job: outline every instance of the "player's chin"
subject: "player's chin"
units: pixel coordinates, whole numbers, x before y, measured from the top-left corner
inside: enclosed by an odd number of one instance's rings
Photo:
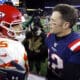
[[[50,30],[50,33],[56,34],[56,31],[52,30]]]

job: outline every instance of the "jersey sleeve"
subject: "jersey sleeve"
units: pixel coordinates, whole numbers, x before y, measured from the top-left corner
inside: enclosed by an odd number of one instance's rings
[[[26,72],[29,72],[29,68],[28,59],[27,52],[24,47],[22,44],[24,52],[23,51],[23,55],[24,53],[23,58],[25,65],[24,65],[26,69]]]
[[[80,78],[80,39],[77,39],[75,40],[70,43],[69,43],[68,47],[69,51],[66,52],[69,52],[65,54],[69,54],[68,57],[69,55],[68,59],[68,62],[64,64],[63,74],[62,78],[63,76],[63,80],[79,80]]]
[[[69,50],[70,48],[71,54],[70,52],[71,58],[70,56],[69,61],[75,63],[80,64],[80,39],[76,39],[78,40],[75,40],[68,45]]]
[[[80,39],[76,39],[78,40],[75,40],[68,45],[68,46],[70,49],[72,51],[76,53],[76,52],[80,52]]]
[[[19,48],[23,50],[21,50],[22,52],[24,62],[24,66],[26,70],[27,73],[29,70],[28,59],[27,52],[22,44],[21,43],[21,48]]]
[[[28,73],[29,70],[28,59],[27,54],[25,51],[24,55],[23,59],[24,57],[25,66]]]

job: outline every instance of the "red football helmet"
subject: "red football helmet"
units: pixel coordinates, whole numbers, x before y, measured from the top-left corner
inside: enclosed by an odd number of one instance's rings
[[[22,33],[24,31],[21,24],[22,23],[22,18],[23,16],[22,15],[21,12],[16,8],[14,6],[11,6],[6,4],[0,5],[0,31],[4,35],[8,36],[8,37],[15,38],[15,39],[18,38],[19,39],[19,38],[22,38],[23,40],[24,36],[23,36],[20,34],[18,36],[16,35],[16,33]],[[14,25],[18,25],[18,23],[20,28],[19,30],[17,29],[17,30],[13,30],[13,27]],[[17,37],[16,37],[17,36]]]

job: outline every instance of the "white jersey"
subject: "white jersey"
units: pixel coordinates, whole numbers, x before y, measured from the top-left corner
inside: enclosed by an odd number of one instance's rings
[[[19,64],[25,69],[26,69],[25,66],[26,64],[27,66],[27,55],[25,50],[22,44],[20,43],[22,42],[12,40],[10,39],[4,38],[0,38],[0,67],[8,68],[9,67],[16,67],[10,63],[12,62],[10,61],[14,61]]]

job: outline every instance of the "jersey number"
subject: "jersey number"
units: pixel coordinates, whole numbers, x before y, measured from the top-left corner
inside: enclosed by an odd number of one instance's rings
[[[4,41],[0,41],[0,48],[3,47],[8,47],[8,44]]]
[[[56,59],[57,61],[57,65],[56,63],[52,63],[52,68],[54,69],[58,68],[56,69],[63,69],[63,61],[58,55],[54,54],[53,53],[51,57],[53,61],[54,60]]]

